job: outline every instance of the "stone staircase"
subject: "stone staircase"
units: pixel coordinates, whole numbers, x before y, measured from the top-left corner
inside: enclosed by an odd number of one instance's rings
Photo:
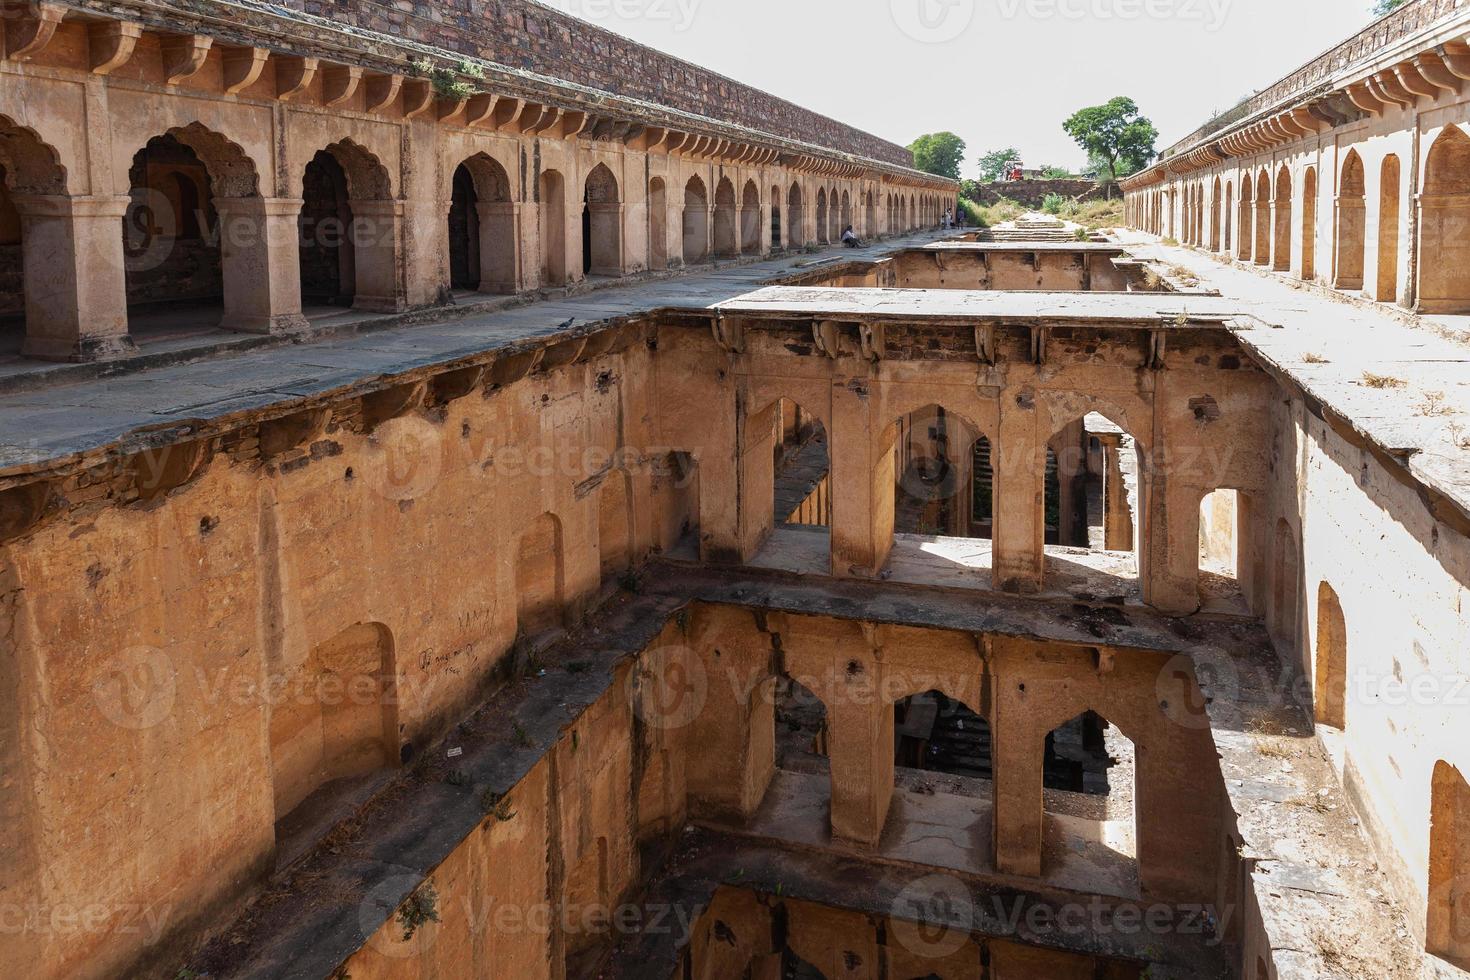
[[[1076,242],[1079,226],[1054,217],[1038,213],[1030,213],[1010,222],[1004,223],[982,232],[978,240],[1002,243],[1031,242]]]

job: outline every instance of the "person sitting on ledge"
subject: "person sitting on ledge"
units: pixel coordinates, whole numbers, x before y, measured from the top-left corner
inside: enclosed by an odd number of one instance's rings
[[[844,230],[841,237],[841,240],[844,246],[851,248],[863,247],[865,243],[855,235],[853,228],[850,224]]]

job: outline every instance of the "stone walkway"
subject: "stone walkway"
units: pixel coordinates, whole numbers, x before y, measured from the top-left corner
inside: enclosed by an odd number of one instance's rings
[[[308,343],[294,343],[276,338],[246,337],[222,351],[212,339],[197,360],[137,370],[124,361],[103,367],[118,376],[90,377],[57,386],[47,381],[76,375],[41,362],[26,362],[31,370],[17,374],[13,364],[0,385],[0,477],[110,446],[138,430],[217,418],[320,395],[376,378],[462,358],[559,332],[604,320],[665,308],[705,309],[758,288],[762,282],[824,261],[878,258],[904,248],[922,246],[939,237],[939,232],[924,232],[856,250],[836,247],[814,254],[805,252],[754,263],[706,266],[676,277],[597,289],[488,312],[456,316],[456,311],[439,309],[392,317],[347,314],[338,326],[350,332]]]

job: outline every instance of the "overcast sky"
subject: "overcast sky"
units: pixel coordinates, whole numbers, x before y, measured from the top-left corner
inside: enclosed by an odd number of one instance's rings
[[[965,139],[970,149],[963,176],[973,177],[978,154],[1014,144],[1029,165],[1081,166],[1086,157],[1061,130],[1061,122],[1078,108],[1121,95],[1133,97],[1161,130],[1160,149],[1198,127],[1211,113],[1280,78],[1368,24],[1370,0],[542,0],[598,25],[906,145],[922,133],[949,128]]]

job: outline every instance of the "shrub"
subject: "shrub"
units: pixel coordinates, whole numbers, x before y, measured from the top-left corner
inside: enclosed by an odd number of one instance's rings
[[[1053,193],[1046,196],[1042,204],[1041,209],[1044,213],[1051,215],[1060,215],[1066,202],[1061,195]]]

